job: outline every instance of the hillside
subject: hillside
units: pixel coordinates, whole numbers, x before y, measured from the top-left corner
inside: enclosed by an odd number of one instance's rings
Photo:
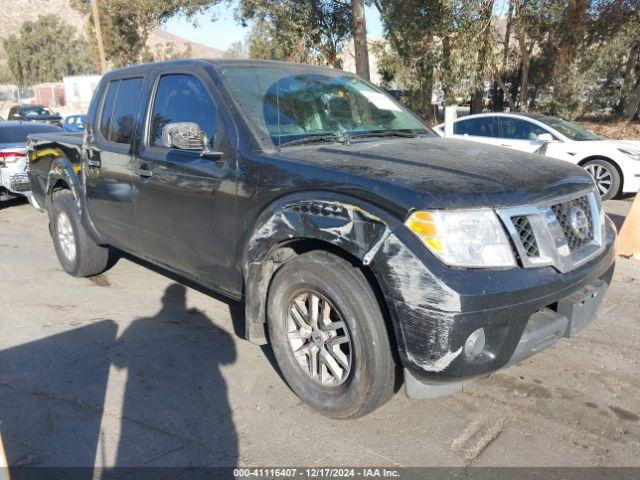
[[[0,7],[4,26],[11,25],[11,28],[0,28],[0,40],[16,33],[24,21],[35,20],[39,15],[56,14],[75,27],[81,35],[85,35],[86,18],[79,12],[71,8],[69,0],[0,0]],[[153,53],[162,52],[171,48],[175,51],[183,51],[188,47],[191,51],[193,56],[200,58],[218,58],[223,55],[223,51],[179,37],[161,29],[157,29],[149,36],[148,45]],[[0,41],[0,64],[6,62],[6,55]]]

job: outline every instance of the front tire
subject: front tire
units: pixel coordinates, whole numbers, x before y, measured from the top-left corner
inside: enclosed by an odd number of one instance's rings
[[[582,165],[592,177],[597,187],[602,200],[607,200],[613,198],[618,195],[621,185],[621,177],[617,168],[609,161],[602,159],[593,159]]]
[[[62,267],[68,274],[78,277],[86,277],[96,275],[104,271],[108,262],[108,247],[96,244],[86,232],[78,214],[73,194],[67,190],[54,192],[49,213],[50,227],[55,250],[59,261]]]
[[[393,394],[395,382],[395,367],[383,315],[375,295],[361,271],[342,258],[323,251],[314,251],[295,257],[277,271],[269,288],[267,309],[269,337],[276,360],[284,378],[292,390],[307,404],[324,415],[335,418],[354,418],[367,414],[387,401]]]

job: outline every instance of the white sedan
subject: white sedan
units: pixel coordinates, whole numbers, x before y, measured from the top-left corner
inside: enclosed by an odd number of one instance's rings
[[[592,175],[603,199],[612,198],[621,193],[636,193],[640,188],[640,141],[619,141],[602,139],[593,133],[579,126],[558,118],[539,114],[527,113],[487,113],[467,116],[455,120],[453,127],[453,138],[464,139],[506,147],[529,152],[536,152],[582,166]],[[444,136],[444,123],[434,128],[439,135]]]

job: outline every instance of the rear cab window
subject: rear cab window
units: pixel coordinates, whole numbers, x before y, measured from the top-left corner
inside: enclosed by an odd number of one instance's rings
[[[138,112],[141,100],[141,90],[143,81],[142,77],[113,80],[108,84],[104,97],[100,119],[100,134],[107,141],[120,144],[131,144],[135,131]]]

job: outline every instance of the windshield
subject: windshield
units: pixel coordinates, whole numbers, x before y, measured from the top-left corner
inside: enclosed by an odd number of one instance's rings
[[[300,65],[292,66],[225,67],[221,72],[226,85],[245,114],[262,138],[276,146],[309,138],[319,137],[331,139],[386,132],[401,132],[409,134],[432,134],[423,123],[389,96],[354,76],[341,71],[321,70]]]
[[[562,134],[572,140],[577,141],[586,141],[601,140],[601,138],[582,127],[558,118],[549,116],[538,116],[540,117],[535,117],[535,119],[555,129]]]
[[[54,115],[52,111],[46,107],[38,106],[32,107],[22,107],[22,115],[29,117],[30,116],[50,116]]]

